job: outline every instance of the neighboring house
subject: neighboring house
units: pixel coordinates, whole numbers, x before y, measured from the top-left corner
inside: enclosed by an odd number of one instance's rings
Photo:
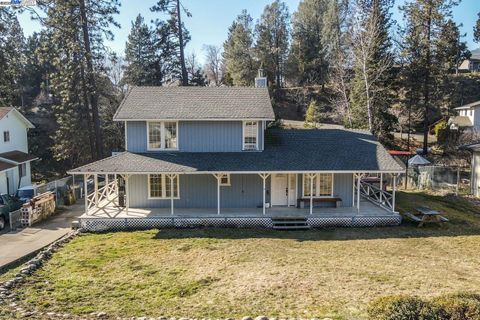
[[[458,116],[454,116],[449,119],[448,124],[451,129],[455,129],[473,127],[480,128],[480,110],[479,112],[480,105],[480,101],[477,101],[455,108],[459,115]]]
[[[463,61],[459,67],[459,71],[470,72],[480,72],[480,48],[471,51],[471,56],[470,58]]]
[[[27,134],[28,130],[35,127],[21,113],[14,108],[8,107],[0,107],[0,194],[14,194],[18,188],[26,186],[31,184],[31,161],[36,160],[36,157],[28,154],[28,145]]]
[[[248,226],[279,227],[278,220],[304,226],[397,225],[401,219],[395,209],[395,194],[383,191],[385,186],[376,187],[361,180],[367,175],[390,177],[394,187],[396,176],[404,170],[371,134],[364,131],[337,129],[303,130],[276,129],[266,128],[275,118],[267,87],[134,87],[129,90],[113,119],[125,123],[126,152],[71,170],[70,174],[83,175],[85,182],[92,178],[95,182],[94,192],[86,196],[86,214],[79,220],[86,229],[135,228],[208,225],[223,226]],[[104,187],[99,186],[98,179],[105,180]]]
[[[466,150],[472,152],[471,169],[471,179],[470,183],[471,189],[471,193],[476,197],[480,197],[480,143],[474,143],[466,145],[460,147],[461,150]]]

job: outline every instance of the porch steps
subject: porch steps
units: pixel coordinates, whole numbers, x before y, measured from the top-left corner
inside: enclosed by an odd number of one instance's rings
[[[311,228],[308,224],[306,218],[302,217],[275,217],[271,219],[273,224],[273,229],[280,230],[307,230]]]

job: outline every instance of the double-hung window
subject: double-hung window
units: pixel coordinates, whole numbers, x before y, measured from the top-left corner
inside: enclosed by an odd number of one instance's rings
[[[231,185],[230,180],[230,174],[222,174],[220,178],[220,186],[229,186]]]
[[[258,150],[258,122],[256,121],[247,121],[243,122],[243,150]]]
[[[172,179],[169,175],[161,174],[150,174],[148,177],[148,184],[149,198],[152,199],[171,199],[169,198],[179,199],[179,175],[174,175]]]
[[[333,197],[333,174],[327,173],[318,173],[313,176],[313,178],[306,174],[303,175],[303,196],[308,198],[312,194],[313,197]],[[310,190],[312,185],[310,180],[313,179],[313,188],[314,189]]]
[[[178,150],[178,145],[177,141],[178,124],[177,122],[147,122],[148,150],[152,151],[159,150]]]
[[[3,134],[3,138],[4,142],[9,142],[10,140],[10,132],[8,131],[4,131]]]

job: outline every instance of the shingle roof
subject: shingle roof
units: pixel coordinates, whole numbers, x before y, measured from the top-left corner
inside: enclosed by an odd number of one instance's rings
[[[11,107],[0,107],[0,120],[8,114],[13,108]]]
[[[127,94],[118,109],[114,119],[118,121],[127,120],[163,120],[167,119],[178,120],[227,119],[262,119],[271,120],[275,118],[267,88],[237,87],[132,87]]]
[[[83,173],[104,172],[115,173],[192,172],[241,172],[308,171],[377,171],[402,172],[402,168],[373,136],[367,132],[336,129],[304,130],[281,130],[277,129],[268,131],[265,143],[265,150],[261,152],[228,152],[206,153],[171,152],[134,154],[127,152],[98,161],[70,171],[70,173]]]
[[[459,127],[471,127],[472,125],[472,123],[469,117],[467,116],[454,116],[450,118],[448,122],[448,125],[456,125]]]
[[[15,151],[6,152],[4,153],[0,153],[0,160],[2,159],[13,162],[17,163],[17,164],[35,160],[39,158],[38,157],[19,151],[15,150]]]
[[[16,165],[11,163],[5,162],[0,160],[0,172],[2,172],[12,168],[16,167]]]
[[[463,105],[459,107],[453,108],[457,110],[468,109],[475,107],[480,106],[480,100],[478,101],[477,101],[467,104]]]

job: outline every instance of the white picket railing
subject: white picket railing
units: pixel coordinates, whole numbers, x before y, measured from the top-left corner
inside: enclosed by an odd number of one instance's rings
[[[114,180],[105,185],[97,190],[91,193],[86,195],[87,203],[87,210],[90,210],[91,208],[98,207],[100,203],[104,200],[114,200],[117,196],[118,192],[117,191],[117,184],[115,180]]]
[[[393,198],[392,194],[373,185],[369,183],[364,182],[360,182],[360,192],[361,196],[373,203],[378,205],[383,208],[390,211],[394,211]]]

